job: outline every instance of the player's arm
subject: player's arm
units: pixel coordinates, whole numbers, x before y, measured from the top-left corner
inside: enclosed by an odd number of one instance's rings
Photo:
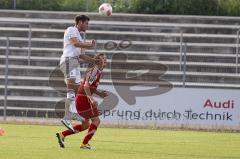
[[[90,87],[90,85],[86,82],[84,86],[84,89],[85,93],[90,100],[93,105],[97,105],[97,102],[96,102],[91,94]]]
[[[88,55],[84,54],[80,54],[82,55],[79,55],[79,58],[89,63],[98,63],[99,60],[93,58]]]
[[[76,37],[72,37],[70,40],[70,43],[76,47],[85,48],[89,48],[94,47],[96,42],[94,41],[96,40],[92,40],[92,42],[83,42],[79,41]]]
[[[90,100],[94,105],[97,105],[97,103],[94,99],[92,95],[90,90],[89,77],[89,73],[87,73],[86,76],[86,81],[84,85],[84,89],[85,93]]]
[[[103,91],[95,89],[93,92],[94,93],[98,95],[99,97],[103,98],[107,96],[108,96],[108,95],[107,91],[104,91],[103,89]]]

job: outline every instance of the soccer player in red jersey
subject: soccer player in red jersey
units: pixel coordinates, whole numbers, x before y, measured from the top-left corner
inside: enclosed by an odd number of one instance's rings
[[[65,137],[85,130],[88,129],[88,131],[86,135],[83,140],[82,144],[79,148],[86,149],[91,149],[94,147],[91,147],[88,143],[91,139],[95,133],[100,123],[99,114],[97,107],[97,101],[92,97],[93,93],[94,93],[103,98],[107,96],[108,95],[106,91],[101,91],[97,90],[100,80],[102,71],[106,63],[106,58],[104,54],[101,53],[96,55],[95,56],[96,59],[100,59],[100,63],[96,65],[92,64],[89,64],[89,66],[85,76],[81,82],[81,83],[78,90],[76,98],[76,109],[78,113],[80,116],[85,118],[85,120],[81,123],[83,124],[78,124],[73,127],[75,131],[67,130],[56,134],[60,147],[64,148],[64,139]]]

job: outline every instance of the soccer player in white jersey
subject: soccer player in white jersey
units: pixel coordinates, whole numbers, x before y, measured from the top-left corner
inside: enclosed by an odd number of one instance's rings
[[[63,118],[61,121],[67,128],[73,131],[75,131],[74,130],[70,121],[77,112],[75,109],[75,99],[76,89],[77,89],[81,79],[80,66],[79,60],[81,59],[83,61],[90,63],[95,63],[99,62],[95,59],[90,57],[91,56],[85,55],[84,49],[89,48],[95,47],[96,42],[93,40],[90,42],[85,42],[81,36],[80,32],[85,32],[88,28],[88,23],[90,19],[85,15],[79,15],[75,17],[75,25],[67,28],[64,34],[64,44],[63,53],[61,57],[60,64],[60,68],[63,73],[65,77],[65,82],[67,86],[67,99],[65,103],[65,114]],[[80,120],[81,120],[81,116],[74,116]]]

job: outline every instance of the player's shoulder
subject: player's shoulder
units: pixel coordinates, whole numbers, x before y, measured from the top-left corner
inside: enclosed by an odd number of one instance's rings
[[[65,30],[68,32],[78,32],[76,27],[72,26],[70,26]]]

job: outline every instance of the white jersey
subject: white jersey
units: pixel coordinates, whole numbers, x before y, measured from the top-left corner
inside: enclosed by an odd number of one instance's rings
[[[70,39],[72,38],[76,38],[81,42],[83,42],[83,40],[81,36],[79,31],[78,31],[77,27],[73,26],[67,28],[64,34],[64,44],[63,53],[61,57],[61,59],[68,57],[75,57],[80,55],[82,50],[80,49],[82,48],[76,47],[70,43]]]

